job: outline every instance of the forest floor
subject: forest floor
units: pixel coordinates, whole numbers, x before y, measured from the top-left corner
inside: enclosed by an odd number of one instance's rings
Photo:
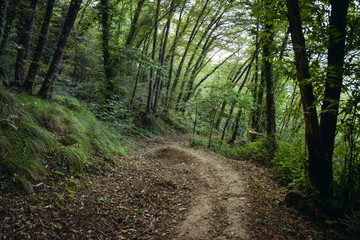
[[[332,239],[306,217],[295,210],[283,206],[284,194],[283,190],[268,171],[249,162],[228,159],[207,150],[190,148],[188,143],[189,135],[176,134],[165,136],[158,136],[147,139],[135,140],[131,147],[135,150],[133,155],[112,160],[99,154],[98,158],[104,160],[104,164],[85,176],[68,177],[61,174],[54,174],[45,181],[32,186],[33,193],[25,195],[8,193],[0,190],[0,239],[211,239]]]

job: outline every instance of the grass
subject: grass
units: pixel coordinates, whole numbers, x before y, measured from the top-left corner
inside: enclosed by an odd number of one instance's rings
[[[85,105],[80,104],[78,101],[72,98],[57,96],[53,102],[45,101],[41,99],[23,94],[13,94],[3,89],[0,90],[0,173],[8,179],[7,183],[2,183],[2,187],[20,187],[28,191],[28,182],[39,181],[51,170],[69,174],[80,173],[86,170],[89,165],[96,164],[93,155],[96,152],[102,152],[111,155],[124,155],[127,149],[123,147],[124,141],[117,133],[95,118]]]

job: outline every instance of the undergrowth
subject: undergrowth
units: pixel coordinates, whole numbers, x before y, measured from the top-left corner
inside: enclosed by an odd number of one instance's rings
[[[23,94],[12,94],[0,88],[0,173],[8,180],[2,183],[2,188],[14,189],[18,187],[29,191],[29,182],[40,181],[50,170],[69,174],[82,173],[88,166],[96,164],[92,155],[99,152],[106,154],[124,155],[127,150],[123,146],[124,140],[113,130],[95,118],[85,105],[72,98],[57,96],[52,103],[41,99]]]
[[[268,154],[268,141],[265,137],[257,139],[257,141],[251,142],[244,140],[236,142],[233,144],[228,144],[220,139],[216,138],[212,141],[211,150],[229,158],[240,160],[245,160],[254,162],[254,163],[269,167],[277,177],[280,183],[290,189],[296,189],[305,191],[309,183],[305,174],[306,160],[301,140],[295,138],[291,139],[279,140],[277,142],[277,149],[275,153]],[[208,148],[208,138],[203,137],[197,138],[192,137],[189,144],[193,147]],[[268,158],[273,154],[273,159]]]

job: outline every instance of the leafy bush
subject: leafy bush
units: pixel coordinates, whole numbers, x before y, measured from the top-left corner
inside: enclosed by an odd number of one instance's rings
[[[262,147],[262,142],[253,142],[244,144],[244,142],[235,144],[235,145],[228,144],[220,139],[216,138],[212,140],[212,145],[211,149],[216,152],[226,157],[241,160],[251,160],[260,159],[265,153]],[[192,137],[190,140],[190,146],[195,147],[203,148],[207,148],[209,139],[204,137],[196,138]]]
[[[287,141],[278,141],[278,149],[272,162],[272,168],[282,184],[287,185],[291,188],[293,188],[305,190],[309,184],[306,177],[305,173],[306,165],[306,158],[305,154],[304,149],[305,148],[301,139],[291,138],[293,139],[287,139]]]

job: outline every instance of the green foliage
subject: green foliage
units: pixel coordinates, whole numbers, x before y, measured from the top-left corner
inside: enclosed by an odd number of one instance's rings
[[[352,236],[352,237],[356,237],[360,236],[360,227],[359,229],[360,223],[360,214],[359,212],[348,215],[344,215],[346,216],[344,218],[339,220],[340,224],[344,226],[346,232]]]
[[[262,146],[263,143],[261,141],[255,142],[240,142],[233,145],[228,144],[220,139],[215,138],[212,143],[212,150],[220,154],[230,158],[241,160],[247,160],[258,161],[258,159],[262,159],[266,152]],[[206,148],[208,145],[208,139],[204,137],[199,138],[190,138],[190,145],[193,147]]]
[[[7,184],[12,188],[17,186],[25,190],[30,190],[27,181],[39,181],[47,172],[48,167],[54,171],[62,172],[66,174],[78,173],[84,171],[86,167],[94,163],[92,156],[93,151],[100,151],[110,154],[117,154],[124,155],[126,150],[123,146],[124,140],[119,137],[115,132],[96,119],[94,115],[89,111],[85,105],[80,104],[77,100],[66,97],[59,97],[55,98],[55,102],[50,102],[26,95],[20,94],[14,95],[0,89],[0,112],[1,116],[0,123],[0,174],[8,176],[8,180]]]
[[[290,188],[296,189],[307,190],[310,186],[305,172],[306,166],[306,159],[302,138],[294,136],[285,140],[279,140],[277,151],[273,152],[274,156],[273,160],[269,164],[268,140],[265,138],[260,138],[254,142],[241,141],[231,145],[217,138],[213,140],[212,146],[212,150],[224,156],[234,159],[252,161],[264,165],[271,166],[271,168],[282,184],[286,185]],[[204,137],[197,138],[193,137],[189,140],[192,147],[203,148],[207,148],[208,144],[208,139]]]
[[[333,233],[340,239],[357,239],[360,234],[360,227],[359,229],[360,223],[360,212],[353,212],[349,214],[345,214],[344,217],[333,220],[328,220],[327,223],[328,224],[333,228]],[[346,237],[343,235],[346,234]]]
[[[190,146],[193,147],[199,148],[203,148],[207,146],[207,140],[208,142],[207,138],[198,138],[192,137],[190,140]]]
[[[295,189],[306,190],[309,185],[306,175],[306,164],[307,158],[304,151],[305,147],[302,138],[294,136],[283,140],[278,140],[278,149],[275,154],[275,156],[271,163],[272,168],[274,172],[282,184]]]
[[[178,131],[183,132],[191,132],[193,126],[192,125],[188,118],[185,117],[184,114],[176,112],[171,112],[168,117],[168,119],[165,119],[168,124],[169,124]]]

